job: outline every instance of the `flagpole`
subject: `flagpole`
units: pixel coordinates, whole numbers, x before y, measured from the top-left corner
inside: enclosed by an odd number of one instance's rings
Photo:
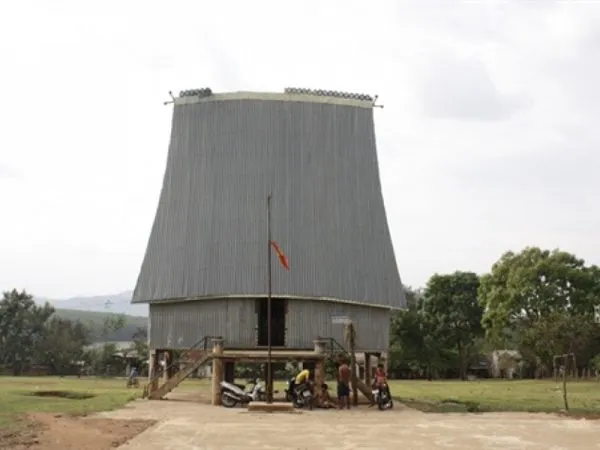
[[[268,347],[267,370],[267,403],[272,403],[273,399],[272,360],[272,306],[271,302],[272,298],[272,266],[271,243],[271,193],[267,197],[267,243],[268,254],[267,277],[268,287],[267,310],[267,335],[268,333],[267,342]]]

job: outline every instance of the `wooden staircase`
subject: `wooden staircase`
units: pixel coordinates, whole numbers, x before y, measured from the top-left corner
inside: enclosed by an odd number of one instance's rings
[[[183,369],[180,369],[176,374],[155,390],[151,390],[153,384],[157,382],[161,377],[160,373],[156,373],[144,388],[142,397],[152,399],[161,399],[170,392],[202,365],[212,359],[212,351],[208,349],[208,340],[215,339],[223,340],[221,336],[204,336],[182,354],[178,361],[172,363],[163,369],[167,371],[173,367],[184,364]]]
[[[147,394],[148,398],[152,400],[158,400],[164,397],[195,371],[212,358],[212,352],[204,351],[195,358],[190,360],[186,366],[169,379],[157,389]]]
[[[325,338],[319,337],[320,340],[324,340],[328,342],[328,350],[327,354],[330,359],[334,359],[336,356],[341,354],[349,360],[350,360],[351,356],[344,346],[343,346],[333,338]],[[366,385],[359,377],[357,377],[353,370],[352,382],[361,393],[371,402],[373,401],[372,391],[371,387]]]
[[[372,390],[372,388],[368,386],[361,380],[357,377],[355,377],[353,382],[354,382],[358,390],[371,402],[373,401]]]

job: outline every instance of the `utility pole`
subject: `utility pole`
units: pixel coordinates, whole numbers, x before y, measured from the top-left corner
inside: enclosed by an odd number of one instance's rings
[[[272,361],[272,297],[272,266],[271,243],[271,193],[267,197],[267,248],[268,252],[267,271],[268,296],[267,299],[267,342],[268,350],[267,361],[267,403],[272,403],[273,399],[273,384]]]

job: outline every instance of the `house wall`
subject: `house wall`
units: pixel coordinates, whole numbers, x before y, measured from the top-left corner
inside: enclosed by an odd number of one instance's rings
[[[256,303],[254,299],[219,299],[170,303],[162,303],[150,304],[149,334],[150,348],[188,349],[203,337],[208,335],[223,336],[226,348],[256,348],[258,321]],[[387,351],[389,343],[389,329],[390,311],[386,309],[321,301],[295,300],[288,300],[286,315],[286,347],[292,349],[312,349],[314,345],[313,341],[319,337],[331,337],[343,344],[344,325],[332,323],[332,316],[347,316],[353,320],[357,333],[357,351]]]
[[[184,349],[189,348],[204,336],[223,336],[228,348],[241,348],[254,346],[256,342],[257,317],[254,300],[244,299],[220,299],[218,300],[208,300],[158,304],[150,304],[149,313],[149,343],[151,348],[163,348]]]
[[[390,311],[386,309],[357,305],[318,301],[293,300],[288,302],[286,322],[286,345],[293,348],[313,348],[313,340],[319,337],[332,337],[342,345],[344,341],[344,325],[332,323],[332,316],[346,316],[352,319],[355,326],[357,338],[357,350],[368,351],[387,351],[389,343],[389,331]]]

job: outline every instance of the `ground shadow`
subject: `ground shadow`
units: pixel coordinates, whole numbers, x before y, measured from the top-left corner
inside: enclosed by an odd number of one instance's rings
[[[74,400],[84,400],[96,397],[94,394],[86,393],[82,392],[66,391],[54,391],[45,390],[41,391],[35,391],[22,394],[28,396],[49,397],[53,397]]]

